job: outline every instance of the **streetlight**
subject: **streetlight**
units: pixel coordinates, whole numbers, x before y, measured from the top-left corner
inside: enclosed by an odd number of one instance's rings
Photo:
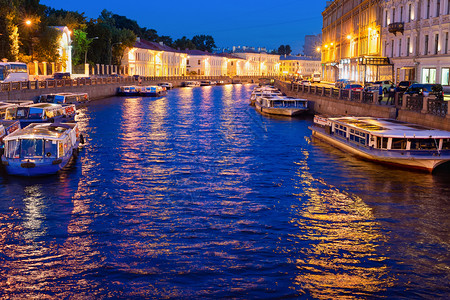
[[[87,45],[85,53],[85,59],[84,63],[86,66],[87,61],[87,57],[88,47],[90,43],[87,43]],[[94,37],[92,38],[87,39],[90,41],[98,39],[98,37]]]
[[[32,62],[33,60],[33,42],[32,38],[31,29],[32,21],[30,19],[26,19],[25,21],[25,25],[28,27],[30,27],[30,33],[29,31],[30,39],[29,37],[30,41],[30,47],[29,49]]]
[[[111,45],[110,52],[110,58],[109,65],[111,65],[112,61],[112,54],[113,46],[116,45],[122,44],[122,42],[116,42],[118,43],[114,43]]]

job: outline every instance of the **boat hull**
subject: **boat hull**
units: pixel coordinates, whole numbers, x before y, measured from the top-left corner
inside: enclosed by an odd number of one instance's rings
[[[140,96],[145,97],[160,97],[165,96],[167,95],[167,91],[162,91],[160,92],[142,92],[141,91]]]
[[[257,102],[259,101],[255,101],[254,106],[255,104],[255,107],[258,112],[273,115],[290,116],[294,116],[299,115],[304,113],[309,109],[303,108],[286,108],[266,107],[262,106]]]
[[[4,166],[6,171],[9,175],[29,177],[42,176],[51,175],[55,174],[59,171],[66,167],[72,158],[76,155],[77,149],[75,149],[71,155],[66,155],[65,157],[57,159],[28,160],[24,159],[6,159],[3,157],[2,163]]]
[[[334,137],[325,132],[323,128],[315,126],[308,127],[312,130],[312,135],[317,138],[332,145],[333,146],[342,150],[350,153],[363,159],[388,165],[393,165],[413,169],[421,170],[431,172],[438,166],[442,164],[450,161],[450,154],[443,156],[435,156],[431,155],[416,156],[405,154],[407,151],[395,151],[397,152],[389,151],[373,150],[366,148],[356,147],[349,142],[347,142],[339,138]]]

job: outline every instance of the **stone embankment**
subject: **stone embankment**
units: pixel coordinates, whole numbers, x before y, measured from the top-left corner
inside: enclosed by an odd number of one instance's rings
[[[304,87],[293,87],[290,82],[277,81],[276,86],[283,92],[289,96],[308,99],[310,104],[310,113],[315,114],[320,114],[332,116],[366,116],[382,118],[391,118],[438,129],[450,131],[450,111],[448,108],[448,101],[438,101],[432,98],[424,97],[420,99],[400,94],[396,96],[395,103],[392,105],[379,104],[377,100],[379,94],[367,93],[351,93],[343,95],[343,91],[338,89],[317,87],[312,86]]]
[[[184,76],[182,77],[142,77],[139,79],[132,77],[111,77],[88,79],[78,79],[37,81],[6,83],[0,83],[0,101],[5,100],[33,100],[40,95],[45,94],[69,92],[74,93],[88,93],[91,100],[102,99],[116,95],[118,87],[126,85],[153,85],[164,82],[168,82],[172,83],[174,87],[181,87],[183,82],[193,80],[198,81],[207,80],[218,81],[220,80],[226,83],[257,82],[257,77],[206,77]]]

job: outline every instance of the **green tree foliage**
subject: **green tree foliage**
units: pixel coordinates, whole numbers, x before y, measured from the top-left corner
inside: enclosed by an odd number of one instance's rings
[[[212,52],[214,47],[216,47],[213,37],[209,35],[195,35],[192,39],[193,44],[196,46],[196,49],[204,51]]]
[[[56,10],[52,8],[48,8],[45,10],[46,20],[46,24],[50,26],[67,26],[71,31],[80,30],[85,30],[86,28],[87,19],[84,15],[84,13],[81,13],[63,10]]]
[[[62,62],[62,58],[59,54],[58,50],[61,33],[60,31],[52,27],[47,27],[42,28],[38,37],[33,38],[33,60],[43,61],[50,62],[55,62],[59,63]]]
[[[292,51],[290,45],[280,45],[278,49],[278,54],[281,55],[289,55]]]
[[[91,43],[92,43],[93,39],[87,37],[87,33],[82,30],[76,29],[73,31],[72,44],[72,63],[74,66],[79,64],[84,63],[88,51]]]
[[[181,50],[185,50],[187,49],[191,50],[196,49],[196,47],[194,43],[189,39],[184,36],[180,39],[178,39],[173,43],[173,47]]]

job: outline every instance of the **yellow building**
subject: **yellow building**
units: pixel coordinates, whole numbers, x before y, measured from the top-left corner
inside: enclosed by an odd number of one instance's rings
[[[125,67],[126,71],[125,73],[129,75],[152,76],[181,76],[186,74],[186,68],[187,54],[167,46],[161,43],[151,42],[138,38],[133,48],[130,49],[126,48],[121,64]]]
[[[323,80],[332,82],[338,79],[347,79],[362,83],[380,80],[392,79],[392,66],[387,58],[381,56],[381,9],[377,1],[369,0],[354,1],[352,0],[335,0],[328,5],[322,14],[323,18],[322,43],[321,51],[322,57],[322,72]]]
[[[313,73],[321,73],[321,63],[320,59],[310,58],[312,57],[298,56],[280,56],[280,76],[285,76],[301,78],[311,77]]]
[[[226,58],[207,52],[199,50],[189,50],[185,52],[188,54],[187,61],[187,74],[191,75],[212,76],[227,76],[227,62]]]

